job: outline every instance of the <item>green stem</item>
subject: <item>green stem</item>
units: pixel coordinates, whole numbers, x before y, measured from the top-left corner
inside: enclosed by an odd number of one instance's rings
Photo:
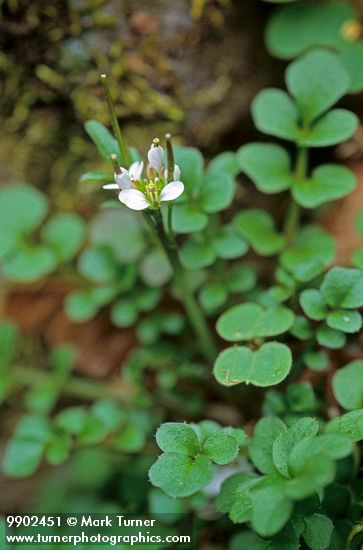
[[[299,205],[291,195],[289,206],[285,220],[284,229],[285,243],[287,247],[291,245],[295,237],[300,221],[300,214],[301,210]],[[306,178],[306,176],[308,165],[308,149],[303,147],[298,149],[294,175],[296,179],[302,180]]]
[[[108,82],[107,75],[101,74],[101,79],[106,95],[109,111],[112,126],[114,134],[118,143],[121,154],[127,168],[129,168],[131,161],[129,153],[117,119],[114,102],[111,93]]]
[[[180,295],[187,315],[194,332],[197,337],[200,348],[205,358],[210,362],[214,362],[218,352],[214,341],[211,334],[206,320],[203,313],[195,299],[189,285],[184,268],[181,264],[176,244],[165,232],[161,216],[160,211],[155,211],[146,215],[154,216],[155,222],[155,227],[160,243],[164,250],[174,271],[175,277],[179,286]]]

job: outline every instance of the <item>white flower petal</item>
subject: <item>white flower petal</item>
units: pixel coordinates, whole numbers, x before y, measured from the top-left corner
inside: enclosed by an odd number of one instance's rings
[[[183,192],[184,190],[184,186],[182,182],[180,181],[173,181],[166,185],[162,190],[160,194],[160,201],[169,201],[174,200],[180,196]]]
[[[144,164],[142,160],[141,162],[135,161],[136,162],[132,163],[128,171],[131,179],[139,181],[141,178]]]
[[[125,189],[120,192],[118,197],[120,201],[124,204],[129,208],[135,210],[143,210],[149,207],[150,205],[149,201],[146,198],[144,194],[140,191],[136,189]]]
[[[164,149],[160,146],[153,147],[155,146],[153,146],[149,149],[148,154],[148,160],[151,166],[158,172],[160,171],[164,154]]]
[[[132,188],[131,178],[130,177],[129,173],[126,169],[122,168],[121,169],[121,174],[115,174],[115,180],[121,190],[125,189],[129,189]]]
[[[174,165],[174,167],[173,180],[175,181],[179,180],[181,175],[181,171],[178,165]],[[166,169],[164,173],[164,178],[166,182],[168,178],[168,170]]]
[[[104,190],[105,189],[117,189],[118,191],[119,187],[117,183],[108,183],[110,184],[106,184],[102,186]]]

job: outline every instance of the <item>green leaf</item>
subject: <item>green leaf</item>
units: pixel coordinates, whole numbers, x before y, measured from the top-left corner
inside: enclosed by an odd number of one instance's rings
[[[272,457],[272,451],[273,443],[280,434],[286,430],[284,422],[277,417],[266,417],[260,419],[257,423],[255,427],[254,433],[249,450],[249,453],[252,460],[257,469],[261,472],[267,474],[277,472]]]
[[[335,308],[357,308],[363,306],[363,271],[358,269],[351,268],[335,267],[328,272],[325,277],[321,287],[321,291],[325,299],[329,305]]]
[[[215,252],[211,244],[207,242],[199,242],[194,238],[190,238],[182,248],[180,252],[180,258],[182,263],[187,269],[196,270],[205,267],[209,266],[215,262],[216,256]]]
[[[305,123],[309,124],[318,116],[326,111],[344,95],[349,90],[350,80],[348,75],[338,58],[335,54],[325,50],[314,49],[289,65],[286,72],[286,82],[289,92],[296,100],[301,115]]]
[[[326,424],[325,429],[326,433],[336,433],[345,435],[352,439],[355,442],[359,441],[363,439],[363,409],[359,409],[357,410],[351,411],[341,416],[334,418]]]
[[[89,248],[83,251],[78,261],[78,269],[83,276],[92,282],[103,283],[109,282],[116,278],[117,274],[117,266],[113,255],[110,249],[104,246],[97,246],[99,247]]]
[[[109,183],[113,182],[114,175],[111,173],[104,172],[98,171],[94,171],[96,172],[88,172],[83,174],[80,178],[80,182],[86,182],[91,181],[99,183]]]
[[[286,394],[287,402],[290,409],[294,412],[298,412],[300,413],[310,411],[315,411],[317,408],[317,402],[312,386],[308,383],[298,383],[296,384],[290,384],[287,389]]]
[[[333,261],[335,254],[334,239],[324,231],[317,227],[311,226],[305,228],[299,233],[292,246],[286,250],[282,252],[281,261],[284,268],[293,274],[296,279],[303,282],[307,282],[311,280],[321,273]]]
[[[355,360],[339,370],[334,374],[333,381],[333,389],[335,397],[341,406],[349,410],[363,408],[363,360]]]
[[[277,384],[285,379],[290,370],[292,363],[291,353],[289,349],[286,345],[276,342],[270,342],[262,345],[260,349],[256,351],[251,351],[248,347],[238,346],[230,347],[220,353],[214,365],[214,375],[219,383],[226,386],[232,386],[243,382],[264,387]]]
[[[314,371],[320,372],[326,370],[329,364],[329,358],[326,352],[322,351],[308,351],[303,354],[303,358],[304,364]]]
[[[305,461],[306,462],[300,469],[294,472],[294,477],[289,480],[285,480],[284,487],[284,493],[289,499],[296,500],[301,500],[312,495],[333,481],[335,476],[335,463],[330,459],[324,456],[315,456]]]
[[[125,208],[115,208],[102,211],[93,217],[89,225],[89,237],[92,245],[108,246],[112,251],[119,262],[125,264],[136,262],[140,257],[145,247],[145,242],[140,217],[137,213]]]
[[[244,255],[248,251],[248,246],[246,242],[242,237],[238,235],[236,229],[231,225],[225,225],[217,234],[213,240],[212,245],[218,257],[225,259],[231,259],[238,258]]]
[[[138,318],[138,312],[134,302],[131,299],[125,298],[116,301],[111,308],[111,318],[114,325],[121,328],[125,328],[134,325]]]
[[[51,247],[55,252],[60,261],[65,261],[71,259],[80,248],[85,238],[85,223],[81,217],[73,213],[64,213],[53,216],[43,228],[41,234],[43,241]]]
[[[244,340],[249,340],[257,338],[262,338],[274,336],[285,332],[290,328],[293,322],[294,316],[292,311],[284,307],[277,307],[268,309],[264,309],[256,303],[246,303],[240,305],[234,306],[225,312],[219,317],[216,328],[219,335],[227,341],[236,342]]]
[[[325,147],[335,145],[349,139],[355,132],[358,126],[359,121],[355,114],[344,109],[333,109],[319,118],[313,126],[302,133],[299,137],[298,144],[309,147]]]
[[[72,320],[76,322],[84,322],[88,320],[92,319],[97,312],[99,308],[98,304],[94,300],[94,298],[92,290],[79,290],[71,293],[67,295],[65,302],[65,310],[68,317]]]
[[[53,251],[47,247],[41,246],[36,247],[16,250],[13,254],[4,260],[3,273],[6,278],[12,281],[22,283],[28,283],[40,279],[53,271],[57,265],[57,260]]]
[[[230,511],[234,503],[235,499],[235,495],[238,488],[243,484],[248,481],[259,479],[258,478],[257,474],[252,473],[248,472],[240,472],[227,478],[222,484],[220,493],[216,498],[216,508],[218,512],[222,513],[226,513]]]
[[[244,266],[238,265],[230,268],[228,281],[227,282],[227,286],[228,290],[232,293],[242,293],[247,292],[251,290],[255,287],[256,283],[256,270],[250,265],[244,263]]]
[[[16,427],[13,437],[10,441],[6,449],[2,465],[5,474],[10,477],[21,478],[26,477],[33,474],[40,464],[45,446],[50,436],[48,421],[44,417],[33,415],[28,415],[23,417]]]
[[[161,425],[156,432],[156,441],[161,450],[165,452],[175,453],[179,453],[194,457],[200,452],[200,447],[197,435],[191,426],[184,423],[173,423],[169,422]]]
[[[45,455],[48,462],[53,465],[58,465],[63,463],[69,456],[72,442],[70,437],[64,433],[54,433],[45,450]]]
[[[251,520],[253,510],[251,501],[250,496],[250,490],[256,485],[260,483],[260,479],[250,479],[244,482],[237,487],[234,493],[234,500],[231,507],[229,515],[230,518],[233,523],[244,523]]]
[[[185,204],[176,204],[173,209],[173,213],[172,222],[173,230],[177,233],[190,233],[197,232],[202,230],[206,227],[208,222],[208,218],[206,214],[200,210],[200,207],[193,204],[187,203]]]
[[[292,474],[298,473],[307,461],[315,457],[318,458],[323,456],[332,460],[337,460],[345,457],[351,454],[353,449],[351,439],[345,435],[332,433],[313,437],[314,436],[307,437],[300,441],[297,441],[289,457],[289,467]]]
[[[362,318],[361,314],[356,311],[346,310],[337,310],[330,313],[327,317],[327,325],[332,328],[338,330],[342,331],[346,333],[355,333],[359,331],[362,327]]]
[[[236,215],[233,221],[233,224],[237,231],[249,242],[251,246],[258,254],[267,256],[276,254],[282,249],[284,242],[284,237],[276,232],[274,225],[274,220],[268,213],[263,210],[257,209],[251,209],[242,212]]]
[[[313,550],[324,550],[328,548],[330,543],[331,537],[334,527],[334,525],[330,519],[324,515],[317,513],[304,518],[305,529],[303,535],[304,540],[309,548]]]
[[[355,250],[352,255],[352,265],[360,269],[363,269],[363,248],[361,248],[356,250]]]
[[[350,89],[351,93],[361,92],[363,85],[363,44],[362,39],[358,41],[349,43],[345,42],[339,47],[339,57],[343,65],[350,77]]]
[[[141,451],[145,444],[145,433],[137,425],[129,424],[123,428],[121,432],[114,439],[114,444],[117,449],[123,452],[130,453],[135,453]]]
[[[295,337],[301,340],[307,340],[311,338],[313,334],[312,329],[310,325],[308,320],[304,317],[299,315],[295,315],[294,321],[292,326],[290,329],[290,333]]]
[[[267,537],[271,536],[279,532],[282,527],[286,524],[292,513],[293,509],[293,504],[284,494],[283,485],[279,479],[271,476],[269,476],[252,488],[250,495],[253,509],[252,514],[252,519],[251,523],[253,528],[260,536]]]
[[[0,193],[0,224],[1,232],[6,231],[17,235],[26,233],[38,227],[46,216],[48,209],[48,203],[46,197],[35,188],[25,184],[16,184],[2,187]]]
[[[311,179],[300,180],[294,177],[292,191],[293,196],[299,204],[307,208],[314,208],[326,202],[340,198],[350,193],[354,188],[356,184],[356,178],[352,171],[342,166],[330,164],[320,166],[313,171]]]
[[[299,132],[298,123],[298,112],[295,104],[288,95],[282,90],[271,88],[267,88],[258,93],[252,104],[252,113],[254,122],[256,126],[261,132],[291,141],[297,141]]]
[[[300,294],[299,302],[305,314],[310,318],[317,321],[324,320],[327,314],[327,305],[322,295],[318,290],[314,289],[307,289]]]
[[[90,120],[85,123],[85,129],[88,134],[94,142],[98,150],[101,155],[105,160],[110,161],[112,154],[116,154],[121,165],[124,165],[124,160],[122,159],[117,141],[115,139],[106,127],[99,122],[95,120]]]
[[[203,307],[208,311],[213,311],[225,304],[228,299],[228,292],[225,287],[222,283],[214,282],[216,283],[210,282],[212,283],[208,283],[202,287],[199,293],[199,300]]]
[[[235,183],[232,177],[228,176],[228,174],[213,174],[211,175],[207,174],[201,186],[199,201],[202,209],[207,213],[214,213],[225,209],[230,206],[234,196],[235,190]]]
[[[205,456],[199,455],[194,459],[178,453],[163,453],[153,465],[149,472],[150,481],[154,486],[159,487],[168,495],[174,497],[185,497],[193,494],[209,483],[212,477],[212,466],[210,460]]]
[[[219,154],[211,160],[208,166],[207,171],[207,176],[211,176],[217,174],[227,174],[233,177],[238,173],[238,166],[234,152],[225,151],[225,152]]]
[[[161,248],[156,248],[146,254],[142,260],[139,268],[141,277],[146,284],[153,288],[157,288],[162,286],[169,282],[173,274],[172,268],[169,261],[164,252]]]
[[[273,194],[288,189],[292,183],[292,179],[289,156],[285,149],[280,146],[269,143],[251,143],[241,147],[237,152],[237,158],[241,171],[245,173],[255,184],[260,191]]]
[[[338,47],[344,40],[341,34],[342,25],[347,21],[356,20],[357,16],[353,7],[345,2],[335,1],[329,1],[321,4],[302,2],[285,6],[274,12],[268,24],[266,40],[269,51],[275,56],[284,59],[290,59],[296,57],[309,48],[319,46]]]
[[[314,418],[305,417],[307,418],[302,418],[297,421],[287,430],[281,433],[275,440],[273,444],[273,462],[280,475],[286,478],[291,477],[289,469],[289,460],[290,454],[296,444],[303,439],[309,436],[317,434],[319,427],[318,423]]]
[[[200,186],[202,182],[204,163],[203,157],[197,149],[193,148],[176,146],[174,149],[175,163],[181,168],[181,179],[185,185],[185,194],[195,196],[199,191]]]
[[[346,337],[344,333],[340,331],[331,328],[324,324],[319,327],[317,334],[317,340],[320,345],[327,347],[331,349],[339,349],[344,346],[346,341]]]
[[[80,407],[70,407],[61,411],[56,417],[55,421],[57,426],[63,430],[67,433],[74,435],[79,435],[83,430],[88,416],[85,408],[78,406]]]
[[[219,432],[213,435],[212,435],[205,440],[203,444],[203,453],[205,454],[214,462],[221,465],[228,464],[236,459],[239,451],[239,447],[237,441],[232,437],[224,432]]]

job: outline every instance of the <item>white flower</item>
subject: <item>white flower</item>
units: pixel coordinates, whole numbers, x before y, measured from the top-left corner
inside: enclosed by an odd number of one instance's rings
[[[162,162],[164,154],[164,151],[162,147],[158,145],[152,145],[148,152],[148,160],[153,169],[157,171],[155,172],[160,172],[160,170],[162,166]]]
[[[142,179],[143,162],[134,162],[128,170],[122,167],[120,173],[115,174],[115,183],[107,184],[102,187],[105,189],[117,189],[120,191],[118,196],[119,200],[129,208],[135,210],[143,210],[149,208],[155,209],[159,208],[161,202],[172,201],[179,197],[184,191],[184,184],[179,180],[181,172],[179,167],[175,165],[173,174],[174,181],[167,183],[167,170],[164,170],[162,160],[164,152],[160,146],[154,144],[148,152],[148,157],[149,163],[153,170],[150,171],[149,178]]]

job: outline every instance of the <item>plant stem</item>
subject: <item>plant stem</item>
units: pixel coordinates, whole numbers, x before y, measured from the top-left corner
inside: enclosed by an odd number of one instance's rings
[[[106,95],[112,127],[115,136],[124,162],[125,162],[127,168],[129,168],[131,162],[129,153],[122,133],[119,125],[115,109],[114,101],[113,100],[109,86],[108,80],[106,74],[102,74],[101,79]]]
[[[160,211],[156,211],[147,215],[154,216],[155,223],[155,227],[160,243],[164,250],[168,258],[175,275],[180,291],[181,298],[187,315],[194,332],[197,337],[200,348],[205,358],[210,362],[214,362],[217,355],[217,349],[211,334],[205,317],[200,307],[196,301],[189,286],[185,271],[181,263],[175,241],[165,232],[161,216]]]
[[[295,237],[299,225],[300,217],[300,206],[291,195],[289,206],[285,220],[284,227],[284,234],[286,247],[291,245]],[[297,179],[301,180],[305,179],[308,166],[308,149],[304,147],[298,148],[297,155],[294,175]]]

